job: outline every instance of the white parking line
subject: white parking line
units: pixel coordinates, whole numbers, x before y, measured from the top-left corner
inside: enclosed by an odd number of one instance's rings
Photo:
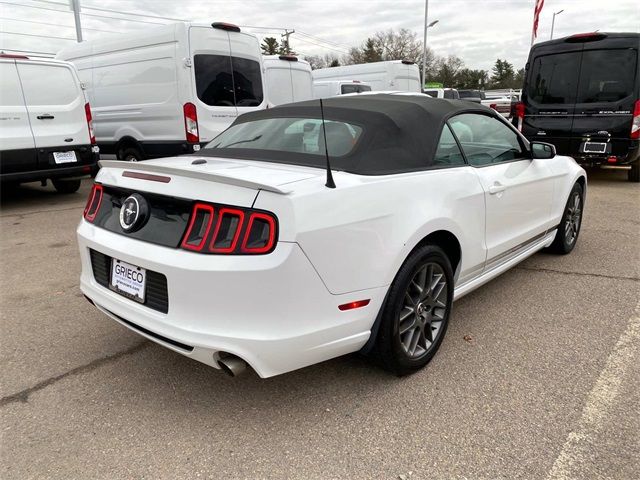
[[[634,314],[629,318],[627,327],[620,337],[609,357],[604,368],[601,372],[596,383],[588,396],[577,428],[568,435],[561,451],[547,476],[548,480],[566,480],[575,478],[574,468],[581,465],[589,456],[589,442],[602,428],[606,424],[610,409],[614,403],[618,395],[629,366],[634,363],[634,356],[638,354],[640,343],[640,303],[637,304]]]

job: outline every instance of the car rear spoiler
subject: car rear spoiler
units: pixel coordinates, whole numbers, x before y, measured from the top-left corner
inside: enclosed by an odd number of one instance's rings
[[[192,169],[181,167],[175,167],[163,165],[156,165],[143,162],[134,162],[114,160],[100,160],[99,164],[101,168],[109,168],[140,171],[149,173],[173,175],[227,184],[241,187],[268,191],[280,194],[287,194],[292,190],[285,190],[275,185],[247,180],[230,176],[222,175],[201,170]]]

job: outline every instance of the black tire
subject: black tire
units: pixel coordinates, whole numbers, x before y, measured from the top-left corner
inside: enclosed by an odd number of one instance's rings
[[[419,248],[411,254],[400,269],[390,288],[387,300],[383,308],[381,322],[374,349],[373,354],[385,369],[400,376],[410,374],[422,368],[432,359],[439,347],[446,332],[447,327],[453,301],[453,273],[449,259],[441,248],[433,245],[426,245]],[[439,266],[444,275],[443,279],[446,283],[446,291],[442,298],[446,298],[446,305],[435,336],[422,354],[413,357],[408,353],[403,345],[400,332],[401,314],[407,308],[405,295],[409,293],[412,283],[421,270],[426,266],[434,264]],[[419,299],[413,314],[417,319]],[[431,331],[431,322],[428,329]]]
[[[554,240],[547,250],[553,253],[564,255],[570,253],[574,248],[577,242],[582,223],[582,216],[584,208],[584,198],[582,186],[577,182],[573,187],[569,195],[559,227]],[[579,211],[576,215],[573,210],[575,205],[575,198],[577,195],[579,199]],[[567,226],[571,223],[572,227]],[[577,218],[577,227],[575,222]]]
[[[636,162],[631,165],[631,169],[629,170],[628,171],[628,181],[636,183],[640,182],[640,162]]]
[[[81,185],[81,179],[53,179],[52,182],[54,187],[58,193],[67,194],[73,193],[77,192]]]
[[[139,149],[133,147],[129,147],[120,151],[118,155],[118,159],[122,160],[127,161],[137,162],[143,160],[143,156]]]

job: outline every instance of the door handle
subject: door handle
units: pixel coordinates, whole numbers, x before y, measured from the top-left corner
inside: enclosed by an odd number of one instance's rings
[[[494,195],[502,192],[506,190],[506,187],[501,184],[497,183],[495,184],[490,186],[488,190],[490,194]]]
[[[46,120],[52,119],[56,118],[52,115],[48,114],[43,114],[45,115],[38,115],[36,118],[40,120]]]

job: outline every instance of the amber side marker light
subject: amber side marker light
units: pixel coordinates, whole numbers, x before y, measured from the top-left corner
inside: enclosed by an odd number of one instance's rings
[[[344,311],[355,309],[367,306],[370,302],[370,301],[371,300],[367,299],[366,300],[362,300],[351,302],[344,304],[338,306],[339,310]]]

